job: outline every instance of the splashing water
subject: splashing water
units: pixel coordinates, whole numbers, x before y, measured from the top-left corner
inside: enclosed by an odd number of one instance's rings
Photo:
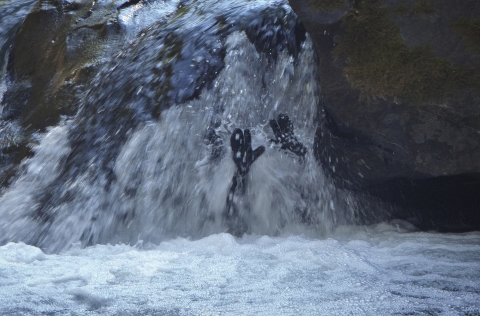
[[[211,18],[227,5],[209,1],[197,1],[185,12],[166,19],[167,29],[143,28],[141,39],[128,44],[123,52],[106,65],[94,81],[78,114],[49,130],[34,149],[35,156],[23,162],[23,172],[12,186],[5,191],[0,201],[2,242],[22,241],[39,246],[49,251],[57,251],[79,241],[84,245],[103,243],[136,243],[140,240],[156,243],[177,236],[199,238],[228,230],[224,217],[227,196],[235,169],[231,156],[229,138],[234,128],[251,129],[254,147],[265,145],[268,150],[251,166],[245,195],[236,198],[240,217],[248,224],[245,233],[275,235],[298,233],[320,236],[336,225],[354,217],[354,199],[345,192],[340,193],[327,181],[310,150],[303,161],[269,143],[273,135],[267,122],[281,113],[288,114],[293,122],[296,136],[311,150],[317,121],[318,88],[315,82],[314,54],[309,40],[288,39],[289,29],[281,32],[276,20],[283,19],[284,26],[296,27],[294,13],[282,2],[251,2],[230,6],[231,16],[221,15],[228,22],[235,13],[247,11],[223,33],[213,27],[219,20]],[[172,87],[159,99],[148,99],[158,85],[167,84],[148,74],[151,68],[158,67],[160,78],[168,68],[174,72],[167,83]],[[178,56],[158,60],[158,50],[166,47],[166,38],[175,34],[175,49],[181,50]],[[184,38],[193,28],[200,28],[202,36],[188,38],[208,47],[208,51],[190,49]],[[160,100],[170,104],[156,120],[149,114],[153,104]],[[213,148],[204,140],[208,128],[214,128],[220,144]],[[273,39],[266,55],[253,36]],[[144,50],[144,59],[128,59],[126,52]],[[208,72],[215,70],[216,76],[204,76],[198,70]],[[272,20],[273,25],[259,23],[259,19]],[[197,85],[188,85],[184,81],[190,77]],[[163,13],[171,16],[171,5]],[[98,84],[108,74],[109,81]],[[144,12],[156,12],[154,6]]]
[[[480,315],[479,233],[459,234],[418,233],[412,225],[399,220],[372,226],[353,226],[359,215],[379,205],[365,203],[357,196],[333,187],[311,153],[315,131],[322,122],[318,107],[319,88],[316,83],[314,52],[308,36],[302,36],[299,24],[286,1],[157,1],[149,0],[124,8],[117,15],[124,30],[124,45],[107,44],[97,60],[98,72],[86,88],[77,114],[63,119],[44,133],[32,135],[33,156],[22,161],[14,182],[0,193],[0,315],[67,315],[73,313],[85,315],[310,315],[323,314],[388,315]],[[265,152],[250,166],[245,194],[235,197],[240,216],[247,226],[241,239],[225,233],[229,228],[225,220],[226,201],[235,171],[229,137],[236,128],[251,130],[253,147],[266,146]],[[15,28],[34,2],[30,1],[0,1],[0,57],[6,61]],[[303,160],[269,142],[274,137],[268,122],[282,112],[288,114],[294,124],[296,137],[309,149]],[[17,121],[2,121],[0,127],[0,140],[17,143],[23,132]],[[0,99],[6,87],[4,62],[0,78]],[[98,5],[122,5],[125,1],[99,1]],[[208,141],[214,129],[216,142]]]
[[[239,239],[227,234],[213,235],[194,241],[179,238],[163,242],[146,250],[124,245],[98,245],[84,249],[75,246],[61,255],[47,255],[37,248],[20,243],[11,243],[0,247],[0,314],[11,315],[79,314],[86,315],[335,315],[351,314],[360,315],[477,315],[480,311],[479,301],[480,295],[478,259],[480,236],[476,233],[457,235],[407,232],[382,224],[368,229],[357,227],[341,228],[328,239],[312,239],[296,236],[287,237],[247,236]]]

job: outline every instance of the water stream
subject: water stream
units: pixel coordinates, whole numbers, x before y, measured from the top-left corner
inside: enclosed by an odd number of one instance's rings
[[[318,87],[315,82],[314,54],[309,39],[297,31],[298,23],[291,9],[284,2],[249,2],[228,6],[232,13],[225,18],[225,3],[213,1],[193,2],[185,13],[174,15],[171,11],[174,6],[166,6],[161,13],[172,18],[162,22],[163,27],[148,27],[140,31],[140,38],[128,43],[117,56],[107,61],[87,91],[83,104],[74,117],[65,117],[60,125],[50,128],[33,148],[34,156],[22,162],[24,170],[12,186],[6,189],[0,200],[2,240],[28,242],[49,251],[60,251],[79,241],[85,246],[100,243],[136,243],[140,240],[156,243],[177,236],[199,238],[229,230],[224,219],[227,196],[235,170],[230,145],[230,136],[235,128],[250,129],[254,148],[264,144],[266,152],[252,165],[245,194],[238,197],[239,216],[246,225],[245,231],[239,232],[274,236],[294,232],[323,236],[334,225],[345,223],[355,212],[354,200],[347,192],[340,192],[326,179],[311,150],[303,160],[269,142],[274,136],[268,121],[282,113],[289,115],[295,127],[295,135],[306,147],[311,149],[317,124]],[[208,144],[207,133],[215,130],[216,144]],[[271,41],[262,52],[255,40]],[[219,15],[231,25],[218,28]],[[161,95],[156,88],[168,84],[171,88]],[[154,12],[145,14],[159,14],[154,5],[141,10]],[[160,105],[162,109],[158,119],[154,115]]]
[[[318,109],[319,88],[315,79],[315,57],[312,45],[286,1],[228,1],[201,0],[195,1],[142,1],[119,11],[118,20],[124,30],[123,39],[106,46],[94,63],[100,67],[85,90],[75,115],[62,116],[60,123],[30,137],[33,156],[23,160],[13,183],[0,192],[0,314],[21,314],[204,315],[309,315],[313,314],[418,315],[476,315],[480,313],[479,234],[454,235],[416,232],[412,225],[399,221],[371,226],[355,226],[363,214],[382,207],[355,194],[335,188],[312,155],[313,137],[323,114]],[[247,224],[238,238],[227,233],[230,228],[225,218],[227,197],[235,170],[229,137],[236,128],[251,130],[253,147],[266,146],[265,152],[251,165],[245,193],[235,197],[239,220]],[[30,1],[0,1],[0,26],[0,58],[6,62],[13,31],[34,3]],[[274,137],[268,121],[286,113],[293,122],[296,137],[309,150],[303,159],[270,142]],[[6,121],[1,124],[3,141],[21,129],[16,121]],[[0,78],[0,97],[8,87],[5,63]],[[98,1],[98,6],[121,5],[124,1]],[[214,130],[214,142],[208,141]]]

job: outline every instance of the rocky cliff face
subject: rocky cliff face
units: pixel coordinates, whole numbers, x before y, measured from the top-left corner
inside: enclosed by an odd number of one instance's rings
[[[1,117],[3,126],[0,135],[2,147],[0,154],[0,187],[8,185],[17,171],[19,162],[24,158],[32,156],[31,146],[35,141],[34,133],[38,131],[42,132],[47,127],[58,123],[61,115],[72,115],[78,110],[78,103],[86,85],[92,79],[92,75],[101,62],[103,54],[117,46],[125,32],[117,21],[118,11],[113,2],[107,5],[89,1],[61,1],[43,0],[38,2],[24,20],[13,38],[7,66],[7,90],[3,96]]]
[[[444,0],[288,0],[312,38],[318,55],[319,81],[322,91],[321,107],[324,118],[316,134],[315,155],[339,186],[368,192],[395,204],[392,216],[412,220],[421,227],[454,230],[480,229],[480,17],[480,1],[465,0],[460,3]],[[118,21],[120,11],[143,1],[68,1],[40,0],[23,22],[12,40],[13,45],[2,45],[0,56],[8,47],[8,88],[2,100],[2,119],[7,125],[0,130],[0,187],[8,185],[22,159],[32,155],[30,148],[35,141],[34,131],[40,131],[59,122],[60,116],[74,114],[87,86],[106,58],[112,56],[127,38],[126,31]],[[177,38],[169,36],[159,20],[155,29],[147,29],[145,34],[167,39],[161,54],[156,54],[139,39],[128,51],[130,57],[119,56],[123,66],[111,72],[122,84],[106,93],[98,92],[90,103],[99,102],[97,96],[106,98],[114,96],[119,103],[139,98],[136,87],[128,84],[131,80],[145,81],[155,78],[149,85],[161,88],[143,94],[150,102],[138,101],[138,113],[157,113],[159,109],[144,111],[143,104],[159,104],[166,98],[171,102],[178,102],[193,97],[222,67],[222,50],[214,46],[206,48],[205,42],[216,43],[212,40],[190,43],[185,50],[194,53],[203,49],[210,63],[198,64],[199,74],[192,81],[183,72],[193,59],[189,56],[180,58],[177,50],[185,45]],[[259,50],[275,56],[273,46],[280,45],[292,34],[282,34],[269,39],[270,30],[265,29],[265,36],[253,36],[263,25],[253,23],[245,32]],[[142,62],[133,54],[138,50],[149,54],[148,61],[179,60],[176,73],[169,65],[161,77],[150,66],[151,75],[137,74],[136,67]],[[126,110],[117,113],[124,120],[130,119],[135,111]],[[99,120],[86,130],[95,130],[103,121]],[[301,27],[291,26],[292,33],[302,33]],[[295,56],[296,45],[287,46],[290,53]],[[104,112],[105,120],[114,116]]]
[[[473,0],[459,2],[439,0],[365,0],[350,1],[290,0],[291,5],[311,36],[318,54],[319,80],[323,97],[321,106],[325,116],[325,123],[318,128],[316,142],[316,156],[339,184],[350,188],[364,190],[393,202],[403,210],[393,215],[408,218],[415,217],[416,223],[425,228],[457,230],[480,228],[480,97],[480,2]]]
[[[112,45],[112,38],[119,35],[122,31],[116,20],[117,9],[113,4],[109,7],[102,7],[92,2],[40,1],[26,18],[16,35],[10,56],[8,70],[12,86],[7,90],[3,119],[10,119],[20,116],[22,125],[32,130],[40,130],[57,123],[61,114],[71,114],[74,110],[75,96],[81,86],[88,81],[89,68],[95,67],[99,60],[107,42]]]

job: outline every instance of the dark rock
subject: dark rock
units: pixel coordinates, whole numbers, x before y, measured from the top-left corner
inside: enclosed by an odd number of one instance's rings
[[[121,33],[121,29],[104,9],[96,6],[94,2],[81,4],[64,1],[40,1],[27,16],[16,34],[9,57],[8,72],[11,83],[6,95],[11,95],[24,90],[25,85],[30,87],[26,103],[24,99],[27,94],[23,93],[19,101],[8,97],[3,100],[3,104],[9,110],[3,115],[3,119],[19,119],[23,126],[31,130],[42,130],[48,126],[55,125],[59,120],[60,114],[69,115],[76,111],[75,97],[82,82],[88,82],[89,78],[83,77],[90,72],[81,70],[89,67],[98,56],[107,40]],[[92,12],[90,19],[82,19],[86,12]],[[114,9],[109,10],[115,13]]]
[[[399,207],[391,215],[401,217],[407,220],[422,230],[437,230],[445,232],[460,232],[479,229],[480,217],[478,210],[480,203],[480,176],[476,174],[456,175],[417,179],[397,178],[384,182],[382,186],[374,186],[368,189],[371,194],[384,198]]]
[[[98,58],[105,51],[105,47],[112,48],[118,43],[122,33],[122,29],[113,17],[118,13],[114,7],[102,7],[94,2],[39,1],[26,17],[13,38],[8,57],[7,73],[7,89],[1,101],[3,108],[1,115],[0,152],[0,187],[8,186],[15,177],[19,169],[20,161],[33,155],[31,148],[35,143],[35,137],[31,137],[33,132],[43,131],[48,127],[58,123],[61,115],[74,115],[78,110],[81,98],[100,65]],[[86,12],[90,12],[89,18],[83,18]]]
[[[300,45],[304,42],[306,35],[305,27],[291,14],[290,15],[285,12],[285,19],[278,19],[278,10],[284,10],[282,9],[273,9],[264,11],[264,15],[254,20],[250,23],[245,31],[247,36],[259,52],[263,53],[272,60],[276,60],[279,52],[286,50],[293,56],[296,57],[300,50]]]
[[[349,9],[324,12],[313,9],[309,0],[289,0],[291,5],[311,36],[318,56],[319,80],[322,91],[321,107],[325,118],[316,133],[315,152],[317,158],[340,186],[365,191],[401,206],[392,216],[407,218],[416,213],[421,227],[451,230],[480,229],[480,202],[477,197],[480,190],[477,180],[480,174],[480,81],[480,57],[475,42],[480,13],[480,2],[472,0],[463,2],[416,0],[353,0]]]
[[[139,3],[142,0],[131,0],[127,1],[118,7],[117,10],[121,10],[129,7]]]
[[[4,105],[2,113],[2,118],[6,120],[10,120],[17,117],[22,113],[30,98],[31,84],[19,82],[11,87],[3,96],[3,101]]]

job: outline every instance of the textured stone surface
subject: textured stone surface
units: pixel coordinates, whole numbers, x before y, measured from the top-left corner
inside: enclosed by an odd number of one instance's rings
[[[421,217],[427,212],[432,215],[441,214],[432,197],[439,194],[448,195],[455,199],[470,201],[461,210],[450,204],[451,212],[465,213],[464,219],[448,227],[480,227],[480,200],[476,196],[480,189],[479,179],[480,165],[480,100],[477,82],[473,81],[457,90],[447,92],[437,100],[429,100],[418,103],[387,95],[365,95],[359,90],[353,87],[344,70],[349,66],[349,57],[338,56],[336,48],[347,35],[346,14],[353,14],[362,19],[361,3],[368,3],[389,10],[389,18],[408,47],[425,47],[452,67],[464,67],[477,76],[471,80],[477,80],[480,67],[480,56],[466,44],[466,40],[452,28],[452,24],[462,18],[478,18],[480,14],[480,2],[472,0],[458,2],[439,0],[422,2],[434,8],[426,14],[418,9],[419,0],[389,0],[385,1],[361,0],[351,4],[351,9],[334,12],[315,12],[311,6],[309,0],[290,0],[291,5],[311,36],[318,55],[319,79],[323,97],[320,106],[324,112],[325,122],[318,128],[315,146],[316,155],[338,184],[350,188],[364,190],[396,203],[407,200],[417,186],[429,186],[428,190],[423,191],[423,200],[433,202],[426,206],[418,196],[416,202],[402,203],[407,206],[407,213],[413,210]],[[424,227],[438,227],[435,223]],[[467,188],[461,191],[454,189],[459,187]]]
[[[94,1],[77,2],[40,0],[33,8],[24,20],[15,35],[9,55],[7,69],[8,74],[7,89],[1,101],[2,110],[1,114],[2,124],[0,151],[0,187],[7,186],[13,180],[22,159],[32,156],[31,146],[36,143],[32,133],[43,130],[58,123],[61,115],[72,115],[77,111],[80,99],[86,85],[92,78],[95,68],[99,67],[101,56],[118,42],[124,32],[116,20],[117,10],[113,4],[101,5]],[[9,133],[16,136],[11,137]]]
[[[107,7],[98,5],[93,1],[79,3],[75,2],[71,3],[64,1],[40,1],[23,22],[15,37],[9,59],[8,71],[12,83],[7,92],[4,104],[9,119],[20,118],[21,124],[31,130],[40,130],[57,123],[61,114],[71,114],[75,112],[75,96],[83,83],[88,82],[88,68],[95,64],[105,44],[110,44],[122,30],[116,20],[117,11],[114,5]],[[30,88],[24,90],[23,95],[28,95],[27,101],[21,104],[17,102],[7,102],[10,94],[15,93],[19,90],[17,86]]]

